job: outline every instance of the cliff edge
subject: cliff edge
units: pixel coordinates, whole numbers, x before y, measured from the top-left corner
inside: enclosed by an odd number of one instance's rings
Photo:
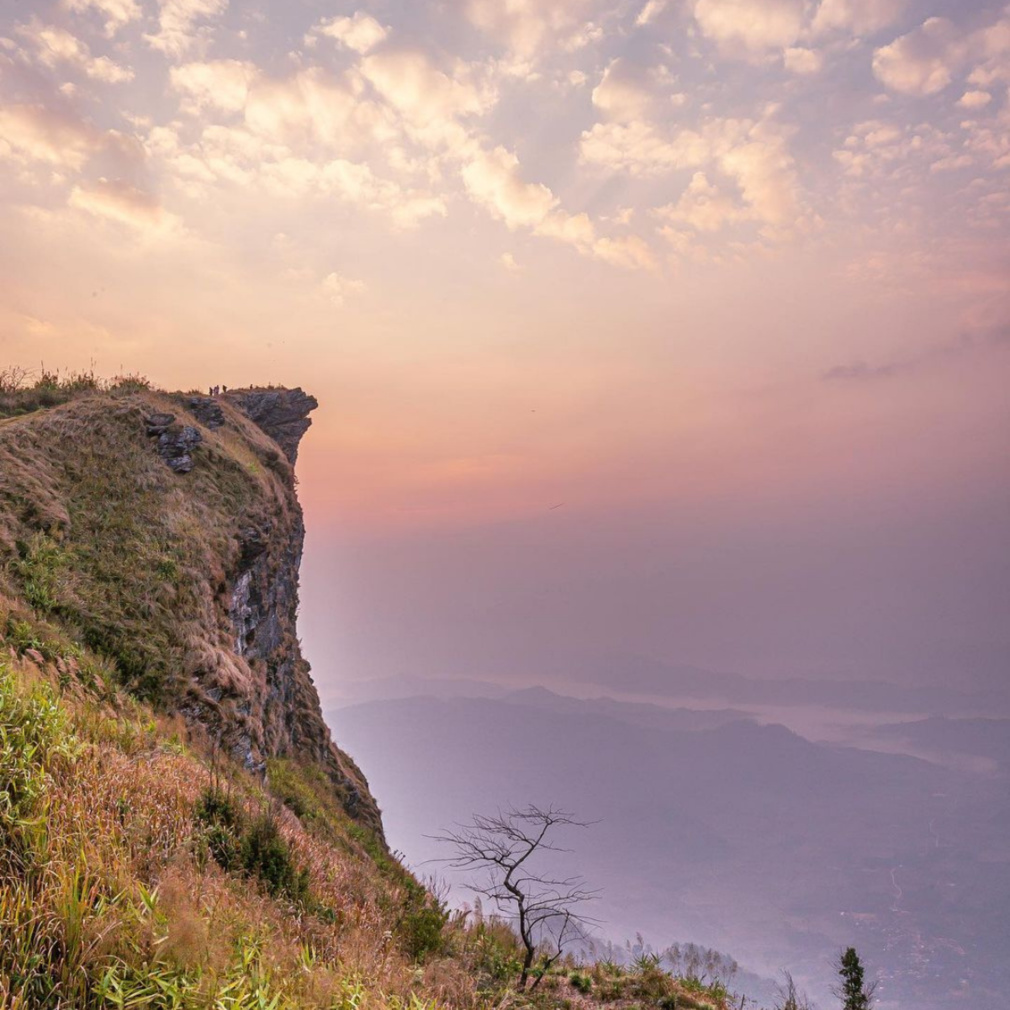
[[[191,731],[205,736],[252,771],[263,771],[269,758],[291,757],[323,769],[347,813],[382,839],[381,816],[360,769],[333,743],[297,637],[298,577],[305,531],[292,468],[317,401],[299,389],[240,389],[213,396],[162,393],[127,385],[0,421],[0,636],[11,642],[44,625],[40,640],[57,634],[101,661],[103,675],[163,711],[181,713]]]

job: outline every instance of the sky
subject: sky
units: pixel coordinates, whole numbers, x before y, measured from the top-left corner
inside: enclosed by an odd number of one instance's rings
[[[901,681],[1005,683],[1010,663],[1010,478],[1006,451],[1010,426],[1010,6],[962,0],[456,0],[346,4],[300,0],[7,0],[0,9],[0,354],[5,365],[143,373],[167,388],[272,383],[304,386],[322,403],[298,464],[310,535],[303,573],[302,631],[325,703],[344,679],[414,674],[552,682],[626,654],[764,676],[879,676]]]

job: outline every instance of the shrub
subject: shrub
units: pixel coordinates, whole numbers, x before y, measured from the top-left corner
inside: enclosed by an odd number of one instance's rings
[[[266,809],[250,819],[232,796],[212,786],[202,793],[194,811],[197,822],[203,826],[202,839],[214,860],[227,872],[240,872],[259,880],[267,892],[274,897],[283,896],[301,904],[307,899],[309,888],[309,871],[297,867],[288,844],[281,835],[275,816]]]
[[[448,916],[445,904],[414,880],[407,877],[405,884],[405,894],[395,932],[405,952],[415,959],[423,959],[426,955],[439,952],[443,945],[443,932]]]
[[[307,870],[297,868],[288,845],[281,835],[275,818],[268,811],[258,814],[247,827],[242,840],[242,864],[246,873],[259,879],[272,896],[285,896],[296,902],[302,902],[307,897],[309,888],[309,876]]]

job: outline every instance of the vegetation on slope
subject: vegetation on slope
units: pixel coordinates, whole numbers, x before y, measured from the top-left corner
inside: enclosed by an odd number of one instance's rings
[[[533,997],[515,990],[521,950],[512,931],[501,922],[448,915],[444,906],[341,809],[318,771],[287,760],[273,762],[266,785],[214,753],[202,753],[184,741],[184,726],[117,690],[61,673],[67,666],[63,642],[37,641],[0,659],[0,1006],[7,1008],[107,1007],[242,1008],[478,1008],[517,1004],[581,1007],[604,1003],[616,1006],[723,1010],[725,990],[696,981],[676,981],[648,958],[636,965],[558,963]]]
[[[322,765],[348,811],[381,838],[381,821],[363,776],[350,758],[333,748],[297,638],[295,618],[303,528],[292,465],[280,446],[244,411],[243,404],[287,402],[296,409],[315,400],[283,390],[243,391],[223,397],[161,393],[137,378],[104,384],[89,376],[61,379],[44,375],[35,386],[0,383],[0,431],[0,596],[9,602],[0,609],[0,633],[15,642],[25,640],[28,617],[45,625],[43,639],[62,640],[88,652],[94,675],[165,712],[184,712],[191,729],[203,731],[251,769],[280,753]],[[161,442],[175,436],[193,437],[196,447],[186,471],[174,470]]]
[[[198,464],[181,485],[149,448],[142,421],[154,409],[179,411],[179,401],[135,381],[103,385],[92,380],[43,378],[42,384],[0,390],[0,517],[0,1009],[5,1010],[85,1010],[110,1007],[240,1010],[401,1010],[502,1008],[515,1005],[727,1010],[721,987],[672,977],[650,961],[630,967],[557,961],[534,996],[517,990],[521,948],[507,923],[453,914],[392,855],[367,820],[354,819],[324,763],[295,752],[272,756],[261,776],[178,711],[188,700],[192,657],[215,648],[227,560],[241,553],[234,526],[290,507],[291,472],[268,439],[232,411],[229,426],[207,434]]]

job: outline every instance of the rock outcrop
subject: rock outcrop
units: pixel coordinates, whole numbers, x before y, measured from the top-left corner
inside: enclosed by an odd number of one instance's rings
[[[165,709],[182,713],[189,724],[255,772],[263,772],[272,757],[287,757],[315,765],[327,776],[348,814],[383,838],[379,811],[356,764],[333,743],[297,636],[296,621],[305,524],[296,494],[293,465],[317,402],[302,389],[236,389],[215,397],[137,393],[119,396],[98,393],[0,426],[0,556],[0,600],[37,597],[35,615],[61,627],[114,666],[120,682]],[[61,577],[38,574],[36,557]]]
[[[311,424],[308,414],[319,406],[317,400],[300,389],[291,390],[270,389],[266,390],[232,390],[221,395],[243,412],[279,445],[292,465],[296,463],[299,443]]]

